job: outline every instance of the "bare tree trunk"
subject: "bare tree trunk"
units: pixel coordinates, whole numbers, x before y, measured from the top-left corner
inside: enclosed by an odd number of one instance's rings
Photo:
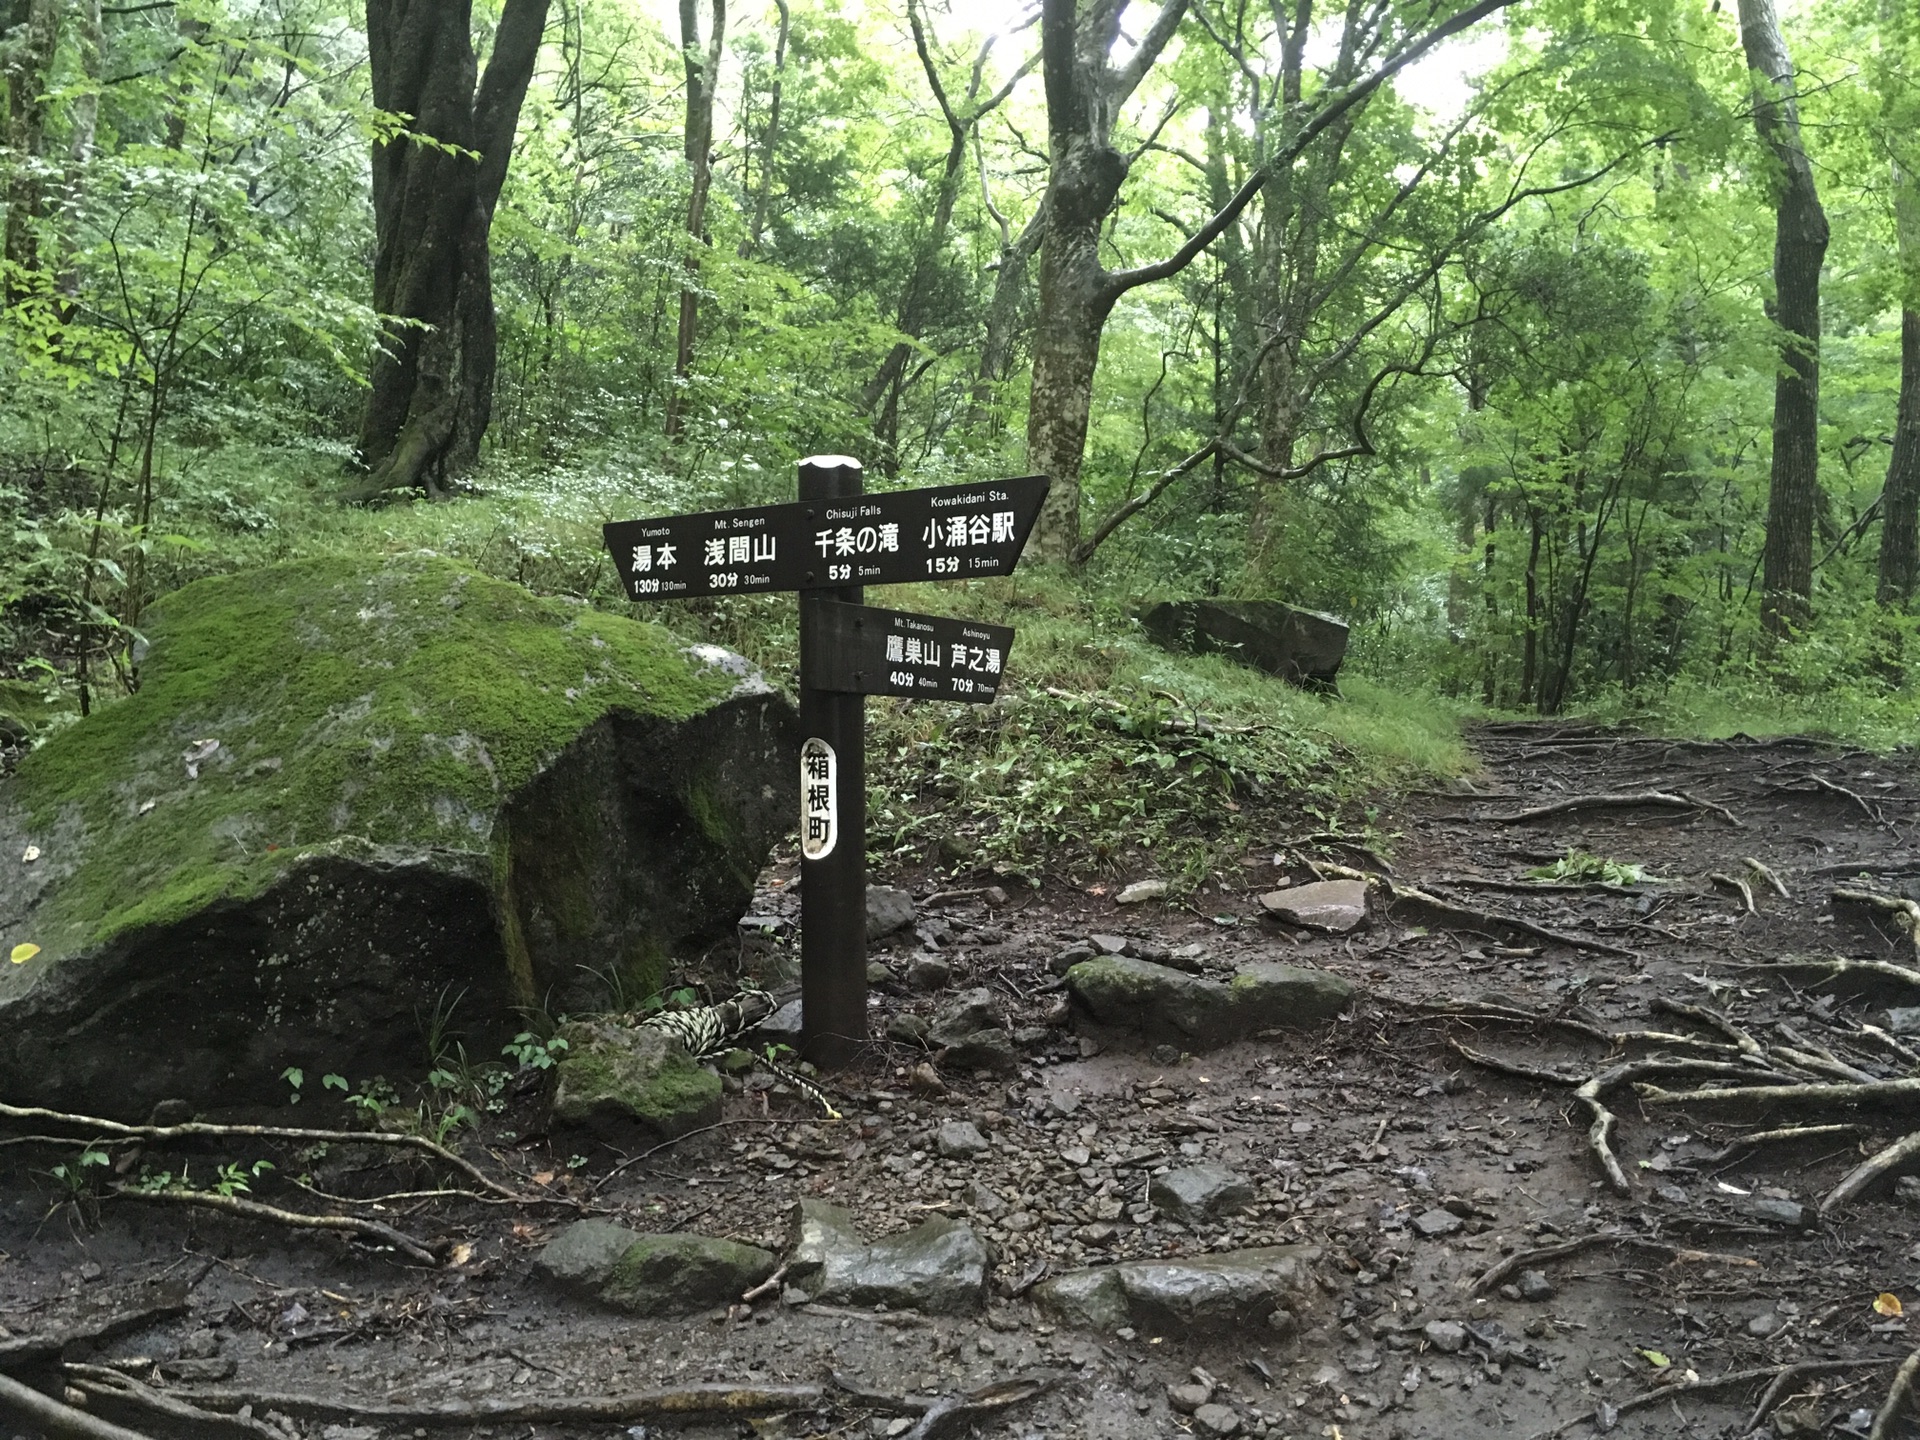
[[[58,42],[63,0],[14,0],[8,15],[7,38],[14,53],[4,72],[8,98],[5,145],[12,174],[6,197],[4,252],[8,299],[19,299],[31,286],[30,276],[39,268],[37,225],[44,215],[45,204],[42,171],[50,71]]]
[[[1818,410],[1820,324],[1819,281],[1830,232],[1799,129],[1795,75],[1772,0],[1738,0],[1742,42],[1753,79],[1755,127],[1778,167],[1773,182],[1776,216],[1774,317],[1783,333],[1780,369],[1776,380],[1772,464],[1763,564],[1762,621],[1769,634],[1783,636],[1809,618],[1812,585],[1812,530],[1819,499]]]
[[[691,178],[686,225],[689,244],[685,280],[680,291],[674,381],[668,400],[664,431],[669,441],[677,441],[684,427],[684,400],[697,338],[699,298],[696,286],[699,266],[698,248],[712,244],[706,231],[705,214],[711,189],[714,102],[726,24],[725,0],[712,0],[707,49],[701,53],[698,18],[698,0],[680,0],[682,54],[686,79],[685,153]]]
[[[1920,186],[1914,176],[1896,164],[1893,175],[1900,258],[1906,278],[1902,316],[1902,367],[1893,448],[1883,493],[1878,598],[1885,605],[1911,599],[1920,567],[1920,299],[1916,299],[1920,278]]]
[[[492,216],[507,172],[518,117],[543,34],[549,0],[506,0],[489,61],[476,91],[469,0],[368,0],[368,36],[375,105],[411,117],[411,129],[436,143],[415,143],[406,135],[374,148],[372,173],[376,231],[374,298],[376,310],[395,319],[374,362],[360,453],[371,474],[353,497],[416,485],[433,487],[473,465],[490,417],[497,347],[488,240]]]
[[[739,249],[742,259],[750,256],[758,248],[766,228],[770,207],[774,166],[781,129],[784,72],[791,27],[791,14],[788,0],[775,0],[779,16],[770,97],[768,122],[762,138],[758,159],[759,168],[750,228]]]
[[[969,403],[965,427],[971,434],[982,415],[992,416],[991,433],[998,434],[1003,420],[998,404],[1000,388],[1010,375],[1020,312],[1028,290],[1028,267],[1044,236],[1044,201],[1018,238],[1009,240],[1009,228],[1002,217],[1000,254],[982,342],[975,382]]]

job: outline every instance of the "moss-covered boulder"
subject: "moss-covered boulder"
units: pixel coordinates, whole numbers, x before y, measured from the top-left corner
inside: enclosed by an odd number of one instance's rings
[[[624,1026],[605,1021],[575,1021],[561,1027],[558,1035],[567,1043],[558,1063],[552,1111],[553,1123],[563,1128],[582,1128],[614,1141],[630,1139],[635,1129],[653,1138],[672,1139],[719,1121],[723,1086],[717,1074],[695,1063],[680,1042],[653,1028]]]
[[[778,1259],[768,1251],[731,1241],[689,1233],[642,1234],[602,1220],[584,1220],[566,1227],[550,1241],[533,1263],[535,1272],[565,1291],[641,1317],[681,1316],[728,1304],[773,1275]]]
[[[168,1096],[211,1105],[268,1099],[284,1067],[398,1078],[425,1067],[422,1031],[429,1017],[459,999],[454,1023],[484,1042],[520,1004],[582,1009],[609,983],[637,993],[656,986],[668,961],[731,933],[769,848],[795,814],[797,733],[791,706],[732,654],[683,644],[662,629],[531,594],[436,557],[310,559],[195,583],[150,611],[139,693],[53,735],[0,791],[0,955],[38,946],[21,964],[0,963],[0,1095],[133,1114]]]

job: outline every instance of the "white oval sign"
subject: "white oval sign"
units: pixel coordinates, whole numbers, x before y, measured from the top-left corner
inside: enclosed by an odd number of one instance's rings
[[[800,772],[802,805],[800,829],[803,859],[816,861],[827,858],[833,851],[837,838],[837,757],[832,746],[820,738],[808,738],[803,743],[800,754]]]

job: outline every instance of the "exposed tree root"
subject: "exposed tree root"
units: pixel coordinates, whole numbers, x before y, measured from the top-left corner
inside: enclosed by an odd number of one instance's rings
[[[1486,1294],[1514,1274],[1550,1261],[1598,1247],[1621,1246],[1663,1256],[1673,1264],[1706,1263],[1758,1268],[1760,1262],[1750,1257],[1694,1249],[1612,1231],[1602,1231],[1547,1246],[1516,1253],[1496,1264],[1467,1286],[1468,1294]]]
[[[1644,791],[1640,792],[1599,794],[1570,797],[1510,814],[1484,817],[1493,823],[1506,824],[1520,823],[1593,809],[1651,807],[1686,811],[1705,810],[1713,812],[1737,828],[1743,828],[1742,823],[1726,807],[1699,799],[1683,792]]]
[[[1745,1030],[1725,1015],[1708,1007],[1656,997],[1649,1007],[1656,1012],[1689,1019],[1724,1036],[1744,1054],[1757,1059],[1764,1058],[1763,1047]]]
[[[1751,886],[1744,878],[1717,871],[1710,874],[1709,879],[1715,883],[1736,891],[1741,898],[1745,912],[1750,915],[1758,915]]]
[[[50,1334],[12,1338],[0,1342],[0,1371],[25,1368],[58,1360],[66,1346],[80,1341],[99,1342],[163,1321],[175,1319],[187,1313],[189,1307],[186,1286],[175,1283],[162,1288],[152,1303],[135,1305],[75,1324],[56,1328]]]
[[[1890,1440],[1911,1393],[1916,1376],[1920,1374],[1920,1350],[1916,1350],[1902,1362],[1891,1383],[1888,1395],[1874,1418],[1869,1434],[1869,1440]]]
[[[1387,893],[1391,903],[1409,902],[1426,908],[1454,923],[1462,923],[1474,928],[1492,928],[1513,931],[1572,948],[1627,959],[1639,959],[1637,952],[1584,936],[1550,929],[1523,918],[1500,912],[1477,909],[1383,877],[1372,877]]]
[[[235,1390],[182,1390],[176,1397],[206,1409],[231,1412],[250,1405],[256,1413],[267,1410],[318,1421],[440,1428],[499,1424],[627,1423],[692,1416],[738,1416],[803,1408],[821,1403],[828,1393],[816,1384],[747,1387],[713,1384],[600,1397],[478,1401],[422,1406],[352,1402],[306,1394],[280,1394]]]
[[[1848,1173],[1820,1202],[1819,1211],[1823,1216],[1850,1203],[1882,1179],[1907,1167],[1920,1156],[1920,1131],[1914,1131],[1878,1151]]]
[[[1888,896],[1873,891],[1844,887],[1832,890],[1832,899],[1836,904],[1849,903],[1861,905],[1892,917],[1914,946],[1916,953],[1920,953],[1920,903],[1905,898]]]
[[[1778,1381],[1786,1372],[1796,1372],[1800,1375],[1854,1369],[1876,1368],[1889,1364],[1889,1360],[1857,1358],[1830,1361],[1800,1362],[1792,1365],[1756,1368],[1707,1377],[1677,1377],[1671,1382],[1623,1400],[1617,1405],[1603,1405],[1552,1428],[1535,1433],[1529,1440],[1555,1440],[1586,1424],[1600,1425],[1603,1412],[1609,1411],[1615,1417],[1660,1404],[1680,1396],[1736,1388],[1762,1380]]]
[[[1743,864],[1768,885],[1782,900],[1790,900],[1791,896],[1786,885],[1774,871],[1755,857],[1743,857]]]
[[[1866,1133],[1867,1127],[1859,1125],[1842,1123],[1780,1128],[1749,1133],[1736,1138],[1718,1151],[1702,1157],[1704,1163],[1718,1165],[1759,1146],[1777,1143],[1791,1143],[1804,1140],[1837,1138],[1844,1135],[1858,1135]]]
[[[194,1436],[228,1434],[259,1437],[263,1440],[286,1440],[283,1433],[250,1416],[230,1415],[198,1408],[108,1367],[74,1363],[61,1367],[74,1385],[86,1394],[143,1410],[172,1423],[189,1427]]]
[[[213,1192],[179,1189],[146,1190],[125,1186],[115,1186],[112,1193],[126,1199],[193,1206],[298,1229],[320,1230],[353,1235],[395,1249],[424,1265],[437,1266],[440,1259],[428,1245],[382,1222],[347,1216],[319,1216],[290,1211],[235,1195],[223,1195]]]
[[[1890,986],[1920,992],[1920,971],[1886,962],[1836,959],[1828,960],[1799,960],[1743,963],[1740,968],[1747,973],[1756,972],[1803,979],[1822,988],[1831,988],[1838,982],[1849,982],[1848,987],[1866,993],[1882,993]]]
[[[52,1440],[150,1440],[146,1435],[108,1422],[52,1398],[8,1376],[0,1375],[0,1413],[39,1430]]]
[[[453,1151],[423,1136],[380,1132],[362,1132],[189,1122],[171,1126],[129,1125],[96,1117],[0,1104],[0,1120],[64,1127],[84,1132],[74,1140],[113,1138],[157,1143],[188,1138],[253,1138],[317,1143],[356,1144],[416,1150],[453,1167],[489,1193],[520,1201],[527,1198],[490,1177]]]
[[[1733,1104],[1769,1108],[1833,1107],[1868,1104],[1910,1106],[1920,1101],[1920,1077],[1862,1083],[1814,1083],[1718,1088],[1675,1092],[1651,1085],[1637,1086],[1643,1105],[1713,1106]]]

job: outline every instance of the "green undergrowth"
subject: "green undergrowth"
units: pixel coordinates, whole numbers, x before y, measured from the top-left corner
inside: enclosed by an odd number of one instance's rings
[[[1459,737],[1462,708],[1405,686],[1349,675],[1334,696],[1313,695],[1221,657],[1176,656],[1149,643],[1133,614],[1148,599],[1105,581],[1026,572],[1004,579],[871,590],[868,603],[1010,623],[1018,629],[999,703],[989,707],[879,701],[870,704],[870,846],[883,867],[931,861],[1078,877],[1156,872],[1184,887],[1251,845],[1325,829],[1368,830],[1368,799],[1385,787],[1462,772],[1472,763]],[[480,495],[444,503],[400,502],[371,510],[333,503],[330,478],[271,463],[216,511],[181,517],[184,528],[218,543],[180,549],[174,586],[208,572],[305,557],[435,553],[544,595],[568,597],[741,652],[788,689],[797,685],[797,612],[792,595],[737,597],[638,607],[625,601],[600,541],[606,520],[789,498],[791,479],[739,472],[679,478],[602,462],[590,468],[483,474]]]
[[[1759,738],[1805,735],[1882,752],[1920,741],[1920,694],[1907,687],[1892,688],[1879,684],[1829,685],[1809,692],[1785,689],[1761,679],[1704,684],[1681,680],[1659,695],[1607,695],[1583,710],[1582,717],[1678,738],[1714,740],[1743,735]]]

